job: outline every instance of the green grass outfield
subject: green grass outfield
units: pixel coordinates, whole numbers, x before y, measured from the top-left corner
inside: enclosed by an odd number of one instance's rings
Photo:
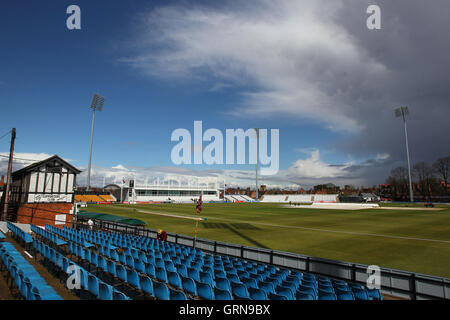
[[[205,202],[201,216],[208,220],[199,223],[198,237],[256,247],[267,248],[325,258],[416,272],[450,278],[450,206],[446,205],[435,206],[445,208],[440,211],[366,209],[362,210],[335,210],[300,208],[285,208],[282,204],[249,203],[209,204]],[[140,205],[89,205],[87,209],[91,211],[108,213],[140,219],[146,222],[148,228],[155,229],[162,228],[169,232],[194,236],[195,221],[146,213],[134,212],[132,208],[159,213],[197,217],[194,204],[142,204]]]

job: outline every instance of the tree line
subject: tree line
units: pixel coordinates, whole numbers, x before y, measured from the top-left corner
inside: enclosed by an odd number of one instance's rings
[[[450,195],[449,181],[450,161],[450,156],[446,157],[440,158],[431,164],[423,161],[414,164],[411,171],[414,196],[419,196],[424,199],[428,198],[441,196],[445,197]],[[386,179],[386,183],[390,185],[393,198],[402,199],[409,199],[409,186],[408,169],[405,167],[398,167],[391,170],[390,176]]]

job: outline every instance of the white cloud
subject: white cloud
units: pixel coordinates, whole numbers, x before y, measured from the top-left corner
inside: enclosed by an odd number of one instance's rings
[[[120,163],[119,165],[113,166],[112,169],[116,169],[121,170],[128,171],[128,169],[122,165]]]
[[[91,169],[91,185],[98,187],[111,183],[121,185],[123,179],[127,180],[134,179],[137,184],[156,183],[159,178],[159,183],[165,185],[169,184],[185,186],[189,185],[213,186],[222,188],[224,180],[228,187],[254,188],[255,182],[255,170],[223,169],[216,169],[194,170],[189,168],[172,166],[147,168],[143,167],[128,167],[120,164],[112,167],[102,167],[93,165]],[[300,159],[294,162],[291,167],[286,170],[280,170],[277,175],[260,177],[259,184],[266,184],[269,188],[296,189],[300,187],[309,188],[315,185],[330,182],[340,185],[348,184],[361,185],[366,184],[365,175],[376,165],[382,163],[383,159],[372,162],[367,161],[357,165],[350,163],[339,165],[331,165],[320,159],[320,151],[316,149],[302,149],[302,152],[311,154],[307,159]],[[13,167],[13,171],[20,169],[36,161],[43,160],[53,155],[46,154],[24,153],[17,153]],[[77,166],[82,172],[77,178],[77,184],[83,186],[87,183],[87,166]],[[0,174],[6,174],[8,159],[8,153],[2,152],[0,156]],[[70,162],[72,160],[64,159]]]
[[[297,178],[312,178],[316,179],[331,178],[343,177],[349,174],[344,170],[351,166],[350,163],[343,165],[336,166],[328,164],[320,160],[320,151],[316,149],[317,150],[312,151],[310,158],[297,160],[287,171],[288,176],[293,176]]]
[[[355,87],[368,80],[376,81],[385,76],[386,72],[384,66],[371,59],[364,49],[360,48],[348,32],[333,20],[336,13],[342,6],[342,0],[333,1],[325,6],[319,2],[311,0],[297,1],[252,1],[251,5],[240,0],[226,8],[174,5],[170,5],[154,9],[145,16],[143,34],[135,41],[141,44],[136,56],[121,60],[153,77],[172,79],[202,79],[210,85],[211,75],[219,84],[212,84],[213,91],[224,82],[242,87],[250,84],[256,90],[242,92],[242,105],[231,111],[231,114],[266,117],[277,115],[310,119],[336,131],[358,131],[362,125],[355,120],[355,110],[347,96]]]
[[[376,157],[376,160],[386,160],[390,158],[390,154],[384,153],[378,153]]]

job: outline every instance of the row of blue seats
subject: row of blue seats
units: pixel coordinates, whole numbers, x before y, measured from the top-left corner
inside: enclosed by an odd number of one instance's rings
[[[32,236],[27,233],[17,226],[10,222],[7,222],[7,227],[16,237],[20,238],[20,240],[26,244],[32,243],[33,239]]]
[[[130,300],[130,298],[110,285],[102,281],[95,275],[87,271],[77,264],[44,243],[34,238],[33,244],[34,248],[48,261],[52,264],[53,267],[58,269],[68,276],[72,276],[75,272],[79,272],[80,286],[79,288],[88,292],[97,299],[104,300]],[[76,268],[71,268],[72,265]]]
[[[67,242],[62,240],[55,234],[51,232],[41,228],[32,224],[30,224],[31,231],[40,236],[54,243],[58,246],[64,245],[68,243]]]
[[[201,250],[197,249],[170,243],[166,242],[159,241],[154,238],[150,238],[141,236],[130,235],[114,233],[102,233],[101,231],[79,230],[64,227],[64,230],[72,233],[72,234],[84,237],[88,242],[90,239],[95,240],[96,235],[101,234],[103,238],[104,242],[100,242],[99,244],[105,244],[110,243],[115,246],[122,248],[134,248],[146,251],[154,249],[164,252],[176,250],[183,250],[187,252],[186,254],[193,252],[197,255],[201,254]]]
[[[237,277],[237,282],[222,278],[218,277],[217,281],[221,283],[224,281],[228,282],[228,288],[215,288],[215,282],[209,272],[202,272],[193,268],[188,268],[184,265],[178,265],[178,269],[185,271],[180,275],[174,267],[169,270],[162,266],[155,266],[150,263],[146,265],[141,263],[139,268],[135,269],[134,262],[130,263],[128,261],[121,264],[121,261],[108,260],[92,251],[76,246],[73,253],[103,271],[131,284],[135,288],[140,289],[141,285],[139,281],[139,276],[149,276],[156,279],[162,283],[167,283],[179,290],[186,290],[192,297],[198,296],[204,299],[214,299],[215,294],[219,294],[221,300],[228,296],[230,300],[233,296],[238,299],[246,299],[250,298],[249,293]],[[267,295],[262,295],[256,296],[256,292],[254,297],[260,299],[267,299]],[[231,286],[229,280],[233,285],[233,290],[231,290]],[[126,256],[128,257],[133,261],[131,256]]]
[[[330,279],[328,277],[320,276],[316,279],[314,275],[306,274],[303,282],[302,283],[302,290],[312,295],[316,298],[326,297],[331,300],[383,300],[379,290],[375,289],[370,289],[358,284],[344,282],[340,280]]]
[[[253,298],[258,297],[277,298],[277,295],[290,299],[370,299],[374,297],[380,297],[379,291],[368,291],[360,287],[346,288],[346,290],[325,288],[312,287],[307,278],[302,285],[301,277],[298,282],[293,279],[294,273],[289,280],[285,278],[289,275],[289,270],[281,268],[282,277],[277,278],[274,274],[276,267],[224,256],[212,256],[208,255],[202,256],[203,260],[199,259],[188,261],[182,261],[173,256],[165,255],[163,259],[150,259],[138,250],[131,250],[132,257],[128,254],[116,255],[111,251],[101,252],[106,256],[141,273],[172,284],[177,282],[170,283],[168,274],[179,273],[178,275],[185,278],[189,277],[196,283],[208,284],[213,290],[205,289],[207,293],[217,290],[227,291],[232,295],[239,298]],[[236,289],[216,287],[215,278],[220,280],[224,278],[231,282]],[[247,291],[243,289],[242,284],[246,287]],[[173,263],[172,259],[179,263]],[[298,271],[296,275],[302,275]],[[206,296],[211,297],[211,295],[202,294]]]
[[[68,241],[77,243],[85,247],[92,247],[95,246],[91,243],[87,241],[81,236],[68,231],[69,230],[63,229],[65,230],[46,224],[45,226],[45,230],[47,230],[59,236]]]
[[[158,299],[165,300],[188,300],[184,292],[170,288],[164,283],[161,277],[158,279],[156,271],[153,265],[149,263],[149,269],[140,272],[116,262],[113,260],[105,259],[105,257],[95,252],[74,244],[71,246],[73,250],[72,253],[80,259],[88,264],[90,270],[90,264],[94,267],[96,271],[99,270],[105,274],[111,276],[113,281],[116,279],[122,282],[122,285],[127,284],[136,290],[141,292],[145,295]]]
[[[0,232],[0,241],[3,241],[5,238],[6,240],[6,238],[5,234],[1,231]]]
[[[209,273],[201,270],[200,268],[203,263],[195,265],[199,268],[186,268],[186,265],[176,265],[177,269],[169,260],[165,260],[157,259],[156,267],[146,261],[140,261],[138,256],[132,257],[128,255],[126,257],[122,255],[121,258],[116,256],[114,260],[133,269],[135,268],[138,272],[152,276],[163,282],[168,282],[172,285],[181,289],[180,285],[181,281],[180,275],[185,278],[191,278],[196,284],[200,284],[201,289],[200,292],[203,298],[211,299],[215,286],[214,279],[217,273]],[[233,279],[222,278],[225,280],[231,280],[235,288],[235,297],[244,298],[251,297],[245,287],[243,289],[241,280],[236,273],[234,274],[227,268],[231,272],[227,275]],[[271,274],[261,265],[253,262],[246,264],[250,267],[248,271],[255,271],[255,275],[259,277],[261,281]],[[215,259],[211,256],[205,256],[210,259],[206,259],[210,264],[210,270],[212,271],[213,262],[219,263],[216,267],[223,267],[218,271],[224,273],[217,276],[226,277],[223,262],[219,259]],[[241,276],[249,276],[249,272],[245,271],[242,262],[234,258],[225,262],[231,268],[234,264],[238,267],[242,267]],[[245,282],[246,285],[251,285],[253,289],[259,289],[255,279],[248,279]],[[265,272],[265,275],[258,275],[256,270]],[[190,293],[195,295],[197,290],[192,289]],[[233,292],[230,287],[227,292],[229,292],[228,297]],[[260,294],[259,297],[266,296],[267,300],[267,295]],[[274,266],[270,271],[275,272]],[[218,290],[226,290],[223,288],[218,288]],[[105,261],[100,264],[105,265]],[[271,293],[276,294],[276,291]],[[258,265],[259,269],[256,268]]]
[[[97,231],[96,232],[85,230],[76,230],[69,228],[65,227],[63,231],[70,231],[73,235],[77,235],[81,236],[88,241],[93,242],[97,244],[108,244],[123,248],[129,247],[134,245],[138,245],[137,241],[144,241],[139,237],[128,235],[119,234],[113,235],[115,234],[109,234]]]
[[[0,245],[0,257],[10,274],[21,294],[26,300],[61,300],[61,297],[55,292],[53,288],[46,283],[46,282],[34,268],[15,248],[10,242],[2,242]]]

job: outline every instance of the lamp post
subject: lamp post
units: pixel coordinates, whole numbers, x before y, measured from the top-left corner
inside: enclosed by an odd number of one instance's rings
[[[89,162],[88,166],[87,187],[87,191],[91,190],[90,189],[90,183],[91,163],[92,155],[93,135],[94,130],[95,112],[96,110],[101,111],[104,104],[105,98],[97,94],[94,94],[91,104],[90,108],[93,110],[92,125],[91,130],[90,147]]]
[[[408,107],[401,107],[396,109],[395,108],[395,113],[396,117],[402,117],[404,124],[405,137],[406,145],[407,158],[408,168],[409,184],[410,202],[414,201],[413,197],[412,184],[411,173],[410,160],[408,143],[407,126],[406,121],[406,117],[409,113]]]

